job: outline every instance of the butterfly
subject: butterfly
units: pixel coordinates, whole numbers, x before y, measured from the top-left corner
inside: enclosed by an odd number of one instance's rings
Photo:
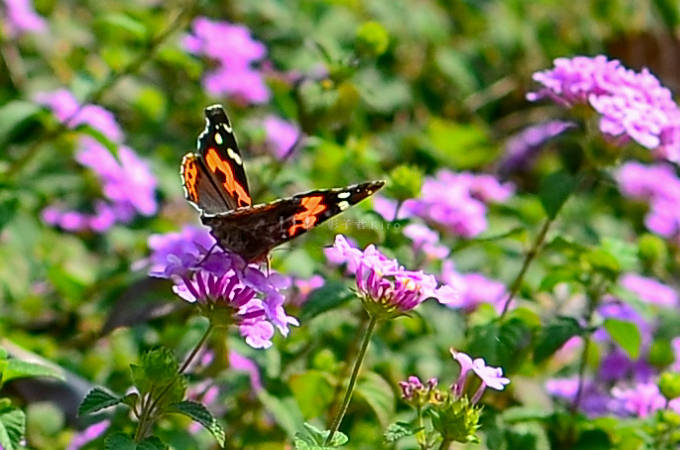
[[[230,121],[221,105],[212,105],[205,109],[206,127],[197,139],[197,153],[189,153],[185,155],[181,164],[181,175],[186,198],[200,211],[202,223],[211,228],[211,233],[222,248],[238,254],[248,262],[255,262],[265,260],[271,249],[300,235],[373,194],[384,185],[384,181],[371,181],[340,188],[315,190],[276,200],[269,203],[253,205],[248,185],[243,159],[237,144]]]

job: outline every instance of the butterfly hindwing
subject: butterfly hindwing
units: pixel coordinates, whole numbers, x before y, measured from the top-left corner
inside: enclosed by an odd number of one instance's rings
[[[248,186],[244,163],[229,120],[221,105],[213,105],[205,108],[206,128],[198,137],[198,154],[213,184],[217,189],[226,206],[224,210],[253,205]]]
[[[186,198],[201,210],[207,213],[215,213],[228,211],[230,208],[225,199],[221,194],[218,188],[213,182],[200,156],[194,153],[190,153],[184,156],[181,166],[181,174]]]
[[[384,182],[374,181],[342,188],[311,191],[269,203],[222,213],[201,215],[203,223],[211,228],[213,234],[222,247],[238,254],[248,261],[256,261],[266,256],[269,251],[280,244],[300,235],[371,195],[382,187]]]

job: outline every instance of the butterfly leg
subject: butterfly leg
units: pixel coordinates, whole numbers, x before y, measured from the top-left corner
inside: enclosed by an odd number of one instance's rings
[[[196,265],[196,266],[200,267],[207,259],[218,244],[216,243],[214,243],[206,253]]]
[[[271,255],[267,254],[266,259],[266,270],[267,276],[269,276],[271,271]]]

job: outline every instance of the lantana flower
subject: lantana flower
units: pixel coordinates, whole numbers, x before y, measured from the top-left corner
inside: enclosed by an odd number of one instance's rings
[[[503,370],[499,367],[487,366],[483,358],[477,358],[473,360],[470,356],[465,353],[456,351],[451,349],[451,353],[453,357],[461,366],[459,377],[452,387],[453,394],[459,397],[463,395],[467,382],[467,376],[471,371],[479,377],[482,382],[471,399],[471,404],[476,404],[480,399],[487,387],[497,390],[503,390],[506,385],[510,383],[509,379],[503,376]]]
[[[275,327],[284,336],[288,334],[290,325],[298,325],[298,320],[287,315],[283,306],[286,297],[280,291],[287,288],[289,283],[287,278],[273,272],[266,274],[254,265],[248,265],[237,255],[214,247],[215,241],[206,228],[187,227],[180,232],[163,235],[154,235],[149,238],[149,245],[153,251],[149,258],[151,276],[171,279],[174,283],[173,291],[184,300],[196,304],[203,314],[210,318],[214,326],[236,325],[248,344],[256,349],[270,347]]]
[[[397,260],[389,258],[380,252],[375,246],[371,245],[362,251],[350,245],[343,235],[337,235],[333,246],[338,255],[345,260],[356,278],[357,291],[366,309],[372,315],[391,317],[403,314],[413,309],[428,298],[434,298],[443,303],[450,302],[458,296],[459,292],[451,286],[447,285],[441,286],[433,275],[427,274],[422,271],[413,271],[405,269]]]
[[[638,72],[626,68],[617,60],[611,60],[602,54],[594,57],[578,56],[570,58],[557,58],[552,69],[535,73],[532,78],[543,86],[542,88],[527,95],[528,100],[533,101],[548,98],[565,107],[569,108],[580,104],[589,106],[600,115],[599,126],[601,132],[619,144],[632,140],[649,149],[654,150],[658,156],[676,162],[680,161],[680,110],[674,100],[670,91],[646,68]]]

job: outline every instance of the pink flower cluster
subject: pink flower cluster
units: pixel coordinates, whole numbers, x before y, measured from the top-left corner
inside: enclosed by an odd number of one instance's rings
[[[173,291],[185,301],[209,308],[228,308],[232,311],[231,318],[248,345],[257,348],[266,348],[271,346],[275,326],[284,337],[289,331],[289,325],[298,325],[298,320],[287,315],[283,307],[285,297],[280,291],[288,287],[289,279],[273,272],[265,274],[256,266],[246,264],[238,255],[215,248],[208,253],[216,242],[207,229],[186,226],[181,232],[159,235],[151,235],[148,244],[152,251],[150,258],[150,275],[170,279],[174,282]]]
[[[86,136],[80,138],[76,159],[81,165],[90,169],[97,175],[102,187],[103,198],[96,200],[93,206],[94,212],[88,213],[66,209],[60,206],[52,205],[45,208],[42,212],[42,218],[48,224],[72,232],[92,231],[100,233],[109,229],[116,223],[129,223],[137,213],[148,217],[156,213],[157,207],[155,195],[156,181],[146,161],[142,160],[131,148],[121,144],[125,136],[111,112],[100,106],[92,104],[80,105],[72,93],[64,89],[40,93],[35,96],[35,101],[50,108],[57,119],[72,129],[82,124],[88,125],[117,145],[117,158],[102,144],[94,138]]]
[[[457,271],[452,260],[447,260],[443,262],[441,278],[443,282],[449,285],[459,287],[461,294],[457,301],[451,303],[447,303],[447,307],[458,308],[468,311],[476,309],[478,305],[485,303],[493,305],[500,311],[503,308],[502,301],[506,296],[506,287],[502,282],[490,279],[480,273],[475,272],[467,273],[462,273]]]
[[[420,271],[407,270],[395,259],[391,259],[385,256],[372,245],[362,251],[351,245],[343,235],[337,235],[334,246],[326,251],[327,259],[333,263],[343,262],[347,264],[347,270],[355,275],[358,291],[365,303],[379,305],[387,311],[401,313],[410,311],[424,301],[430,298],[435,298],[442,303],[455,302],[459,294],[455,287],[448,285],[440,286],[435,277]]]
[[[30,0],[4,0],[8,31],[10,35],[15,37],[25,33],[42,33],[46,31],[47,25],[44,19],[34,11],[33,6]]]
[[[454,234],[468,238],[473,237],[484,231],[487,227],[486,215],[487,211],[486,203],[506,201],[513,193],[515,188],[509,183],[501,183],[494,176],[486,174],[476,174],[468,172],[455,173],[449,170],[444,169],[437,172],[434,177],[427,177],[423,185],[420,198],[406,200],[400,208],[398,217],[403,218],[417,216],[430,223]],[[376,196],[374,202],[375,210],[387,220],[394,219],[397,205],[395,201]]]
[[[600,114],[599,128],[602,133],[622,144],[632,139],[646,148],[655,150],[657,155],[675,162],[680,161],[680,110],[674,101],[671,94],[650,71],[644,68],[639,72],[626,68],[617,60],[609,60],[604,54],[593,57],[578,56],[571,58],[559,58],[555,60],[553,69],[535,73],[533,79],[544,86],[541,90],[527,94],[527,98],[531,101],[548,98],[568,108],[578,104],[587,104]]]
[[[645,219],[645,224],[649,230],[666,238],[677,237],[680,233],[680,179],[670,165],[661,163],[653,165],[645,165],[638,162],[627,162],[620,167],[616,173],[616,178],[619,184],[620,189],[625,196],[640,200],[646,200],[649,204],[649,211]]]
[[[288,158],[294,149],[293,148],[299,137],[301,132],[297,126],[283,119],[273,115],[270,115],[265,118],[263,123],[266,134],[266,141],[268,149],[277,159],[282,160]]]
[[[260,104],[268,101],[270,96],[269,90],[265,83],[262,73],[251,65],[265,57],[266,49],[262,43],[252,38],[249,29],[243,25],[233,24],[223,21],[215,21],[205,17],[198,17],[192,23],[193,33],[185,36],[182,43],[184,48],[191,53],[205,56],[217,62],[217,68],[207,73],[203,80],[204,87],[210,94],[215,96],[226,95],[235,97],[248,103]]]

